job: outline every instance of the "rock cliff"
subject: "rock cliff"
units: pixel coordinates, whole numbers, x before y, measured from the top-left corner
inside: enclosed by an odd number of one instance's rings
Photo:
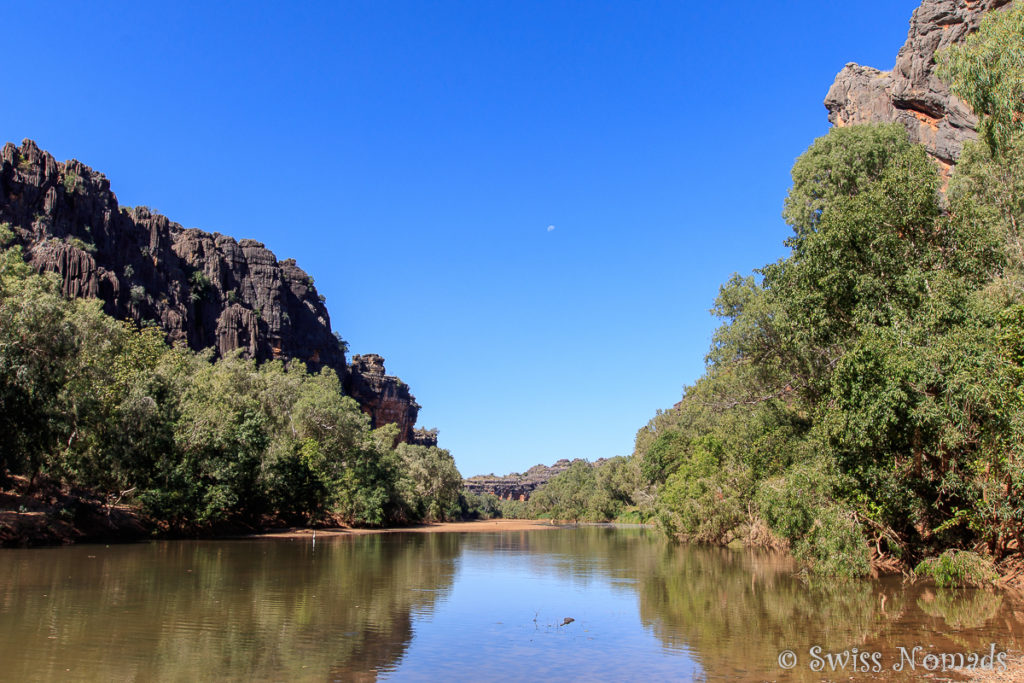
[[[38,270],[59,273],[65,296],[102,299],[106,313],[121,319],[156,323],[166,332],[169,342],[181,342],[196,350],[212,347],[219,356],[240,348],[245,356],[257,359],[301,359],[312,370],[331,367],[377,426],[397,421],[402,440],[412,441],[419,407],[407,387],[398,378],[383,376],[383,359],[373,355],[380,372],[359,361],[351,371],[346,364],[345,343],[331,331],[329,314],[310,277],[290,259],[280,261],[262,243],[181,226],[143,206],[132,208],[120,207],[106,177],[77,161],[59,162],[28,139],[18,146],[8,142],[0,152],[0,223],[10,223],[30,262]]]
[[[437,430],[413,429],[419,408],[407,385],[397,377],[386,375],[383,357],[376,354],[354,355],[345,383],[345,392],[359,402],[363,410],[370,416],[372,427],[378,427],[392,422],[399,425],[398,439],[404,442],[430,446],[437,446]]]
[[[567,459],[561,459],[549,467],[542,464],[535,465],[524,473],[513,473],[505,476],[485,475],[478,475],[464,480],[464,487],[477,494],[486,493],[492,494],[503,500],[528,500],[532,492],[556,475],[568,469],[572,463]]]
[[[985,13],[1009,5],[1012,0],[925,0],[912,14],[907,41],[899,51],[894,68],[889,72],[849,62],[838,74],[825,99],[829,122],[837,126],[871,122],[900,122],[906,127],[912,141],[923,144],[931,155],[947,170],[956,162],[965,141],[975,139],[977,120],[967,105],[950,93],[948,87],[934,75],[934,55],[976,29]]]

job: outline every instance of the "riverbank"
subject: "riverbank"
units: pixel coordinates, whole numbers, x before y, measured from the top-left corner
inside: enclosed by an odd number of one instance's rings
[[[309,537],[315,532],[320,539],[339,536],[391,533],[466,533],[516,531],[558,528],[548,520],[499,519],[417,524],[403,527],[371,528],[350,527],[338,522],[327,521],[313,528],[297,527],[284,520],[268,517],[254,524],[227,523],[205,528],[178,530],[146,517],[136,508],[105,499],[90,491],[61,485],[41,478],[33,487],[25,477],[12,477],[7,488],[0,492],[0,547],[32,547],[94,542],[129,542],[152,538],[227,538],[250,537],[285,538]]]
[[[39,478],[33,486],[26,477],[11,476],[7,486],[0,493],[0,547],[22,547],[73,544],[79,542],[126,542],[140,540],[151,536],[156,527],[136,510],[117,501],[105,500],[92,491],[59,484],[46,478]]]
[[[315,532],[317,539],[358,535],[401,533],[477,533],[526,531],[559,528],[548,520],[535,520],[503,519],[499,519],[433,523],[426,523],[403,527],[373,528],[335,527],[317,528],[294,528],[278,530],[268,530],[245,535],[246,537],[267,538],[311,538]]]

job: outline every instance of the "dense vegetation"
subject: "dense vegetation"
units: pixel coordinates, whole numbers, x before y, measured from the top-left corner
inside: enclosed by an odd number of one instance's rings
[[[723,286],[711,312],[722,319],[706,359],[706,371],[673,409],[658,414],[638,435],[632,461],[642,481],[631,483],[632,498],[621,502],[652,511],[668,534],[701,542],[726,543],[737,540],[786,546],[809,567],[826,574],[863,575],[874,565],[914,564],[941,551],[982,551],[994,561],[1024,548],[1024,246],[1020,226],[1024,218],[1024,143],[1021,78],[1024,67],[1024,7],[993,14],[976,36],[942,56],[940,72],[981,117],[981,141],[967,146],[948,183],[923,148],[909,143],[902,126],[875,125],[838,128],[816,141],[796,162],[783,216],[792,229],[788,256],[745,277],[736,275]],[[567,472],[536,496],[567,518],[614,517],[601,497],[582,503],[588,485],[581,480],[572,496],[561,493]],[[972,566],[973,558],[952,552],[941,561],[924,562],[922,571]],[[640,499],[653,493],[653,507]]]
[[[60,295],[57,276],[36,274],[25,262],[8,226],[0,226],[0,434],[0,473],[36,478],[42,475],[138,502],[151,516],[178,530],[203,528],[226,522],[257,524],[269,518],[295,522],[316,522],[330,518],[363,525],[446,519],[460,514],[462,479],[449,452],[438,448],[397,444],[394,424],[373,430],[354,400],[343,396],[338,378],[330,369],[311,375],[300,362],[258,364],[235,355],[214,361],[209,354],[169,347],[156,327],[138,328],[105,315],[96,300],[68,300]]]
[[[551,519],[575,522],[595,522],[614,520],[625,522],[644,521],[647,516],[636,505],[635,500],[644,500],[644,486],[635,459],[619,456],[592,464],[580,459],[574,460],[566,470],[556,475],[536,490],[527,501],[509,500],[497,501],[497,514],[508,518]]]

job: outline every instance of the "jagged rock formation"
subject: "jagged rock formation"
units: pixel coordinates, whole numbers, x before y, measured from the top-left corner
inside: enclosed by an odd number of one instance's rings
[[[398,422],[402,440],[411,441],[419,407],[405,385],[396,378],[383,376],[383,359],[379,359],[381,377],[367,376],[363,364],[350,372],[346,364],[344,342],[332,333],[328,312],[311,279],[292,259],[280,261],[258,241],[188,229],[144,207],[121,208],[106,177],[75,160],[60,163],[28,139],[19,147],[7,142],[0,153],[0,223],[9,223],[35,269],[60,273],[65,296],[101,298],[106,313],[124,320],[157,322],[172,342],[181,342],[196,350],[212,347],[219,356],[240,349],[245,356],[257,359],[300,359],[312,370],[332,367],[377,425]]]
[[[477,494],[490,493],[502,500],[528,500],[532,492],[558,474],[568,469],[572,463],[567,459],[561,459],[549,467],[542,464],[535,465],[522,474],[514,473],[501,477],[492,474],[475,476],[464,480],[464,487]]]
[[[353,355],[351,366],[345,382],[345,392],[359,402],[363,410],[370,416],[372,426],[377,427],[390,423],[397,423],[399,427],[399,440],[404,442],[430,446],[437,446],[437,430],[413,429],[420,406],[415,401],[407,385],[398,378],[386,374],[383,358],[377,354]]]
[[[435,428],[431,429],[417,428],[413,430],[410,442],[415,445],[420,445],[429,447],[433,446],[437,446],[439,431]]]
[[[911,141],[923,144],[931,155],[948,171],[959,157],[964,142],[976,138],[977,119],[966,104],[950,93],[948,87],[934,75],[934,58],[936,52],[962,40],[969,33],[976,30],[986,12],[1009,5],[1012,0],[925,0],[912,14],[907,41],[900,50],[893,70],[886,72],[853,63],[847,64],[838,74],[825,99],[829,122],[837,126],[874,122],[900,122],[907,128]]]

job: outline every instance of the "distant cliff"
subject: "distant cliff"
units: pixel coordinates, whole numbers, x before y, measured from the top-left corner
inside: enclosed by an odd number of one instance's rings
[[[977,120],[967,105],[950,93],[948,87],[934,75],[934,53],[962,40],[969,33],[977,29],[985,13],[1009,5],[1012,0],[925,0],[912,14],[907,41],[899,51],[894,68],[889,72],[849,62],[838,74],[825,99],[829,121],[837,126],[874,122],[900,122],[907,128],[911,141],[923,144],[931,155],[947,170],[956,162],[965,141],[975,139]]]
[[[542,464],[535,465],[524,473],[513,473],[505,476],[485,475],[474,476],[464,480],[464,487],[477,494],[486,493],[492,494],[503,500],[527,500],[534,491],[555,476],[568,469],[573,462],[562,458],[549,467]],[[601,459],[592,464],[597,465],[605,460]]]
[[[374,355],[375,362],[347,367],[344,342],[332,332],[328,312],[310,277],[291,259],[280,261],[261,243],[182,226],[144,207],[120,207],[106,177],[77,161],[59,162],[28,139],[19,146],[7,142],[0,153],[0,223],[9,223],[35,269],[60,273],[64,295],[102,299],[106,313],[121,319],[156,323],[166,332],[169,342],[180,342],[196,350],[211,348],[220,356],[240,348],[245,356],[256,359],[300,359],[312,370],[331,367],[376,426],[396,421],[402,440],[412,441],[419,407],[407,387],[396,378],[384,375],[383,359]],[[418,431],[421,442],[436,441],[436,432]]]

